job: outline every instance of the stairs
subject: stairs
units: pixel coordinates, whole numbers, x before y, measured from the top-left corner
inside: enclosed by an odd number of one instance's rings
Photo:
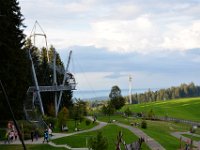
[[[44,128],[47,128],[47,125],[42,118],[42,115],[39,110],[40,109],[39,106],[39,100],[38,102],[37,97],[34,96],[34,94],[27,92],[27,97],[25,101],[24,102],[24,107],[25,119],[30,122],[36,125],[37,126]],[[35,101],[34,99],[35,97]]]

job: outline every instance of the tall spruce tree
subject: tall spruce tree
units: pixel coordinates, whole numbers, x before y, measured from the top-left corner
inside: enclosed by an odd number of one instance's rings
[[[23,17],[20,11],[19,1],[15,0],[0,0],[0,78],[7,92],[10,103],[16,117],[20,119],[23,115],[23,101],[25,98],[26,92],[29,82],[28,78],[29,74],[29,62],[25,50],[21,49],[24,43],[25,34],[24,36],[23,31],[24,26],[22,22],[23,21]],[[3,113],[8,111],[7,110],[4,102],[5,100],[1,92],[0,99],[0,109],[2,113],[0,115],[0,119],[9,119],[9,113]]]

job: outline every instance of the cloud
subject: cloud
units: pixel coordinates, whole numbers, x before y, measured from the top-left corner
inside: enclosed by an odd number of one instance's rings
[[[156,24],[155,27],[153,23],[150,19],[148,15],[144,15],[139,17],[134,20],[109,20],[100,22],[96,22],[92,24],[92,29],[94,33],[95,37],[96,40],[94,45],[98,47],[107,47],[109,50],[114,51],[120,51],[129,52],[133,51],[137,52],[146,53],[147,48],[148,50],[159,49],[153,45],[159,42],[160,38],[157,38],[159,34],[156,29]]]
[[[168,49],[173,49],[186,50],[195,48],[199,48],[200,46],[200,42],[199,44],[200,38],[200,21],[194,21],[188,26],[187,27],[182,25],[176,24],[174,24],[168,25],[169,30],[168,31],[164,33],[164,42],[162,43],[162,47]]]
[[[172,85],[177,85],[183,82],[189,82],[193,81],[199,83],[200,69],[199,71],[200,53],[200,2],[195,0],[162,0],[152,0],[150,1],[144,0],[69,0],[65,1],[61,0],[19,0],[25,20],[26,29],[25,34],[29,35],[36,19],[43,28],[47,36],[48,43],[54,45],[65,63],[67,62],[69,48],[73,50],[72,61],[70,65],[70,71],[75,74],[78,84],[78,88],[85,89],[109,89],[115,84],[120,86],[120,88],[128,88],[128,75],[132,74],[134,88],[164,87],[168,87]]]
[[[200,49],[190,50],[181,52],[177,51],[163,52],[144,54],[134,52],[130,53],[117,53],[109,51],[104,48],[96,48],[93,46],[86,46],[84,47],[76,46],[71,48],[73,51],[72,57],[73,63],[72,67],[74,67],[73,71],[77,73],[92,72],[107,72],[112,73],[104,76],[104,77],[108,78],[112,78],[123,77],[125,72],[140,72],[146,73],[161,74],[165,75],[167,74],[171,76],[176,75],[180,75],[191,76],[195,73],[200,74],[199,66],[199,62],[198,60],[200,56],[196,51],[200,51]],[[69,54],[62,50],[58,52],[65,61],[68,55]]]
[[[114,79],[118,79],[125,76],[127,77],[127,73],[123,74],[125,73],[116,72],[112,72],[111,74],[103,76],[105,77],[103,78]]]
[[[147,1],[137,1],[139,0],[131,1],[128,0],[124,1],[119,0],[117,1],[100,1],[98,0],[94,1],[90,0],[68,1],[53,1],[55,0],[47,1],[48,0],[43,1],[39,0],[35,1],[28,1],[20,0],[20,4],[22,4],[22,10],[25,16],[28,27],[25,31],[29,34],[35,20],[38,20],[45,30],[51,44],[55,45],[57,48],[62,49],[65,47],[70,47],[75,45],[86,46],[94,46],[98,48],[102,48],[106,47],[108,50],[116,52],[127,52],[150,53],[157,51],[165,51],[169,50],[174,51],[178,50],[183,51],[189,49],[199,48],[200,34],[200,3],[197,1],[164,1],[152,0],[151,2]]]

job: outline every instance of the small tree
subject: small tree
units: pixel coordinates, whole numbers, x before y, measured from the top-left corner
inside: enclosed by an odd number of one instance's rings
[[[153,109],[151,109],[148,113],[148,118],[152,120],[153,118],[154,120],[155,116]]]
[[[147,127],[147,122],[144,120],[142,120],[141,124],[141,128],[146,129]]]
[[[101,132],[97,132],[97,136],[89,139],[89,149],[96,150],[107,150],[108,148],[108,140],[104,137],[103,137]]]
[[[115,108],[116,109],[118,110],[119,109],[125,105],[125,99],[126,98],[122,97],[121,93],[121,89],[117,86],[113,86],[109,95],[110,101],[111,103]]]
[[[65,107],[61,108],[63,109],[58,113],[58,124],[61,129],[62,129],[62,127],[66,125],[67,119],[69,115],[68,109]]]
[[[115,109],[111,102],[109,101],[107,105],[105,105],[102,107],[102,111],[104,114],[109,116],[109,123],[110,121],[110,117],[113,113],[114,115]]]
[[[126,116],[128,116],[129,117],[132,113],[129,107],[127,107],[124,112]]]
[[[72,109],[72,117],[75,121],[75,129],[77,126],[77,121],[82,122],[84,118],[85,115],[86,117],[87,113],[87,103],[83,101],[79,100],[77,100]]]
[[[91,121],[87,119],[88,120],[85,120],[86,127],[87,125],[88,127],[91,123]]]

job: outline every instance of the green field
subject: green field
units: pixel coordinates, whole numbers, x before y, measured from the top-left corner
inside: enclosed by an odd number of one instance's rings
[[[136,122],[139,123],[138,129],[139,128],[145,132],[148,135],[160,143],[166,150],[177,149],[178,149],[180,144],[179,139],[176,138],[169,133],[180,131],[189,131],[189,130],[191,126],[186,124],[177,123],[173,122],[155,121],[153,121],[147,120],[147,129],[142,129],[140,126],[142,120],[141,119],[127,118],[119,115],[115,115],[110,117],[111,120],[116,120],[119,122],[129,125],[132,123]],[[107,122],[109,118],[108,116],[98,116],[98,118],[99,120]]]
[[[182,119],[200,122],[200,110],[199,112],[200,104],[200,99],[199,97],[197,98],[188,98],[172,100],[162,101],[155,102],[149,103],[137,104],[127,105],[123,107],[121,111],[123,111],[128,107],[134,112],[143,112],[147,113],[152,109],[155,115],[158,116],[167,116]]]
[[[118,131],[122,131],[123,135],[123,139],[127,142],[125,143],[132,143],[132,142],[137,140],[139,138],[132,133],[128,130],[120,127],[113,124],[110,124],[99,130],[100,131],[101,131],[103,136],[104,136],[108,139],[109,145],[109,150],[115,149],[115,145],[118,133],[120,132]],[[92,137],[96,136],[97,131],[93,131],[95,132],[89,132],[76,135],[71,136],[58,139],[53,140],[54,143],[59,144],[67,144],[72,147],[87,147],[87,145],[86,144],[89,138]],[[143,148],[144,150],[148,150],[149,148],[145,145],[147,144],[143,144]]]
[[[121,123],[130,125],[130,123],[131,123],[133,119],[129,118],[119,115],[113,115],[109,117],[110,116],[105,116],[101,115],[97,117],[98,120],[104,122],[109,122],[110,120],[113,121],[113,120],[121,122]],[[135,122],[135,119],[134,120]]]
[[[188,131],[190,127],[189,125],[177,123],[170,122],[156,121],[147,121],[147,129],[142,129],[145,133],[157,141],[167,150],[178,149],[180,145],[180,140],[176,138],[170,134],[171,132],[182,131]]]
[[[94,124],[91,120],[91,123],[88,125],[86,125],[86,120],[89,120],[85,118],[82,122],[77,121],[77,128],[81,130],[84,130],[92,128],[97,125],[99,124],[96,122]],[[69,119],[68,121],[67,119],[67,126],[69,130],[68,129],[68,133],[74,132],[75,130],[75,121],[73,119]]]

